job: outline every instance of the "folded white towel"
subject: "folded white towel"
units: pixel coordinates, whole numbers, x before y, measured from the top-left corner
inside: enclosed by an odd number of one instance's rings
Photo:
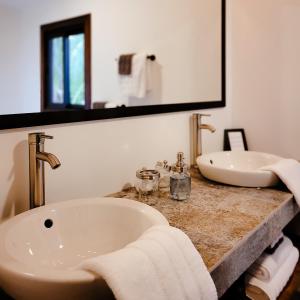
[[[272,249],[273,247],[274,249],[274,246],[278,243],[280,239],[284,237],[283,233],[281,232],[277,238],[273,241],[269,247]]]
[[[246,292],[247,290],[247,286],[255,286],[264,291],[268,296],[271,300],[275,300],[283,289],[287,283],[294,270],[297,263],[299,256],[299,252],[294,246],[290,251],[290,253],[286,260],[273,278],[269,282],[265,282],[251,276],[246,276]],[[247,296],[254,300],[256,298],[251,298],[251,294],[247,292]]]
[[[274,164],[262,167],[261,169],[264,170],[268,170],[273,172],[277,175],[293,194],[295,199],[300,207],[300,163],[297,161],[293,159],[283,159],[278,162]]]
[[[168,226],[154,226],[147,230],[138,240],[115,252],[87,260],[82,263],[80,268],[93,272],[104,278],[118,300],[202,300],[213,300],[217,299],[217,294],[215,286],[205,265],[201,257],[188,237],[181,230]]]
[[[254,262],[248,270],[248,273],[261,280],[267,282],[271,280],[275,276],[277,272],[288,257],[291,251],[294,247],[292,243],[288,237],[284,237],[283,241],[272,255],[264,253]]]
[[[121,94],[127,97],[145,98],[148,88],[148,83],[150,79],[148,78],[149,74],[147,67],[148,66],[147,61],[147,53],[140,53],[134,55],[132,59],[132,71],[130,75],[120,75],[120,86]]]

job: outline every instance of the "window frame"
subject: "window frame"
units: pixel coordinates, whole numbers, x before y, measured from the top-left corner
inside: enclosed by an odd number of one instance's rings
[[[91,109],[91,14],[85,15],[60,21],[42,25],[40,30],[41,50],[41,111],[71,110],[86,109]],[[54,104],[50,102],[48,98],[50,85],[48,85],[50,73],[50,65],[48,41],[52,38],[57,37],[65,37],[70,35],[81,33],[84,33],[84,67],[85,97],[85,106],[77,105],[66,105],[65,103],[61,104]],[[64,53],[64,58],[65,60],[66,53]]]

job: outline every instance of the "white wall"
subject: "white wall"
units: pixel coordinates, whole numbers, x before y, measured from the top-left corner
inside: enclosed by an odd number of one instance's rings
[[[28,208],[28,155],[27,136],[28,132],[43,131],[54,136],[54,140],[46,140],[45,150],[57,155],[62,164],[60,168],[53,170],[46,165],[46,199],[47,203],[75,198],[99,196],[118,191],[128,182],[134,183],[136,169],[144,166],[153,167],[158,160],[166,159],[171,163],[175,163],[177,151],[184,151],[189,162],[189,118],[192,112],[166,114],[143,117],[127,118],[116,120],[97,121],[64,125],[56,125],[38,128],[21,129],[0,131],[0,155],[1,159],[0,184],[0,221],[5,219]],[[203,133],[203,152],[222,150],[223,129],[231,125],[230,102],[226,108],[209,110],[204,111],[212,113],[212,117],[205,120],[217,128],[215,134]]]
[[[228,45],[229,43],[228,59],[230,66],[229,86],[232,92],[233,122],[233,127],[245,127],[250,149],[274,153],[284,156],[300,159],[300,128],[299,124],[300,116],[300,37],[299,33],[300,23],[300,0],[230,0],[230,8],[228,12],[229,28]]]

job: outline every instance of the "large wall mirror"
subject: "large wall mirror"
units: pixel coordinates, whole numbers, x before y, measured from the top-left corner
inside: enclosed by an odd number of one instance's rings
[[[0,26],[1,36],[0,59],[0,129],[132,116],[225,106],[225,0],[53,0],[0,0]],[[80,28],[76,25],[65,30],[57,29],[57,24],[70,25],[68,21],[77,20],[86,17],[88,21]]]

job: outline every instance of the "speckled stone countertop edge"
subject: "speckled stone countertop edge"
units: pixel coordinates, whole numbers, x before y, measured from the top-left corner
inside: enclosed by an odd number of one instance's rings
[[[276,209],[266,217],[264,221],[246,235],[244,237],[240,242],[236,244],[234,248],[227,252],[212,269],[210,273],[216,286],[219,298],[225,293],[225,292],[250,266],[277,237],[284,228],[295,216],[299,212],[299,208],[291,194],[291,197],[287,196],[286,200]]]
[[[270,220],[283,209],[288,205],[291,200],[295,206],[296,205],[297,205],[295,200],[292,194],[288,194],[290,195],[286,195],[286,200],[282,203],[275,209],[272,212],[264,221],[265,222],[261,223],[252,230],[245,235],[242,240],[238,241],[234,248],[230,249],[222,258],[221,260],[209,269],[210,274],[211,273],[216,269],[229,257],[236,251],[236,249],[243,245],[246,241],[247,242],[250,237],[257,232],[264,226],[269,223]],[[298,207],[298,212],[300,211]]]

